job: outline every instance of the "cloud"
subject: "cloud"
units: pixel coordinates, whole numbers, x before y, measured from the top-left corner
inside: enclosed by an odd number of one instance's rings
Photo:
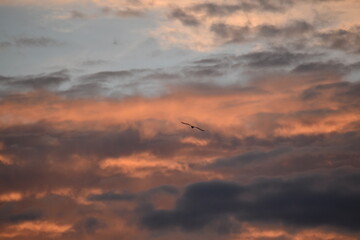
[[[314,28],[312,25],[305,21],[299,20],[295,21],[293,21],[286,25],[281,26],[269,25],[267,24],[261,25],[257,27],[258,33],[259,36],[266,37],[298,37],[303,35],[304,34],[311,32]]]
[[[241,42],[247,40],[250,33],[250,28],[247,26],[237,27],[239,26],[232,26],[222,23],[216,23],[211,26],[211,30],[217,37],[225,42],[230,43],[237,42]]]
[[[359,182],[359,173],[350,171],[349,173],[333,173],[330,181],[326,174],[300,176],[296,178],[286,180],[282,179],[265,179],[249,185],[242,185],[232,182],[216,181],[196,183],[189,185],[173,210],[155,210],[145,215],[142,220],[142,224],[151,229],[164,229],[178,226],[188,230],[198,230],[209,224],[222,215],[232,215],[242,222],[258,222],[281,223],[289,226],[293,225],[302,228],[324,226],[334,226],[354,231],[359,231],[359,218],[353,210],[358,208],[360,196],[356,189]]]
[[[8,221],[10,223],[17,223],[22,222],[33,221],[37,220],[41,218],[41,214],[37,212],[25,212],[20,214],[8,216],[8,218],[4,221]]]
[[[125,69],[108,68],[90,73],[65,70],[22,76],[0,76],[0,183],[0,239],[33,240],[41,238],[60,240],[89,239],[207,239],[211,240],[246,239],[262,240],[267,239],[330,239],[353,240],[358,238],[360,218],[354,210],[359,208],[360,84],[357,80],[360,67],[358,56],[358,2],[351,0],[340,1],[308,0],[301,1],[265,0],[196,1],[140,0],[72,1],[19,1],[6,3],[43,5],[46,16],[66,13],[56,19],[57,24],[93,26],[108,20],[99,18],[136,17],[149,22],[146,33],[177,47],[163,52],[162,57],[180,53],[185,60],[175,66],[161,68]],[[44,37],[21,37],[1,40],[0,48],[10,54],[13,47],[43,48],[61,46],[60,40]],[[75,65],[83,67],[104,64],[102,60],[84,59]],[[182,125],[180,121],[189,122],[207,130],[203,133]],[[139,19],[129,19],[135,26]],[[189,50],[178,51],[179,46]]]
[[[359,49],[360,39],[360,26],[352,26],[351,28],[347,29],[338,29],[330,30],[325,32],[321,32],[315,35],[320,40],[320,44],[324,47],[331,48],[329,49],[334,49],[343,50],[347,52],[358,53],[360,53],[360,47]]]
[[[352,69],[343,63],[334,61],[329,61],[327,62],[314,62],[304,63],[297,66],[293,69],[293,72],[299,73],[314,72],[333,72],[341,74],[343,74],[348,72]]]
[[[105,80],[109,78],[117,78],[128,77],[132,75],[132,72],[130,71],[108,71],[104,72],[100,72],[88,75],[83,77],[84,80]]]
[[[267,24],[262,24],[255,27],[251,27],[247,25],[241,26],[232,25],[221,23],[212,24],[211,29],[222,43],[238,43],[252,40],[260,38],[264,38],[268,40],[275,39],[282,39],[286,40],[290,38],[297,38],[305,36],[305,34],[311,33],[313,30],[313,26],[305,21],[291,21],[283,26],[279,26]]]
[[[12,47],[60,47],[65,45],[65,43],[51,38],[45,37],[23,37],[21,38],[16,38],[12,41],[8,41],[0,42],[0,49],[4,49]]]
[[[61,46],[64,44],[56,40],[45,37],[41,37],[37,38],[19,38],[15,40],[15,45],[18,47],[48,47]]]
[[[296,53],[285,50],[279,49],[272,51],[262,51],[249,53],[241,56],[241,58],[242,58],[248,61],[247,65],[251,67],[259,68],[263,67],[267,67],[286,66],[298,62],[302,60],[306,60],[315,56],[315,55],[308,54],[304,53]]]
[[[98,219],[94,217],[89,217],[82,220],[75,224],[75,225],[73,228],[75,231],[84,233],[89,234],[93,234],[98,230],[103,228],[107,226]]]
[[[248,152],[243,154],[239,156],[232,157],[228,159],[221,159],[214,162],[209,166],[206,167],[209,168],[215,168],[230,167],[228,168],[240,167],[244,166],[248,164],[260,163],[264,161],[273,159],[290,152],[292,150],[285,148],[277,148],[279,149],[275,149],[268,152],[261,152],[257,151],[253,152]]]
[[[146,198],[147,198],[152,195],[155,195],[160,193],[171,194],[177,194],[178,192],[177,188],[173,186],[169,185],[163,185],[148,190],[144,192],[140,193],[123,193],[119,194],[119,193],[108,192],[101,194],[96,194],[88,196],[87,200],[92,201],[133,201],[140,200]]]
[[[144,14],[144,12],[142,10],[127,8],[120,9],[116,8],[107,7],[103,7],[101,10],[102,14],[107,15],[109,15],[119,17],[136,17],[143,16]]]
[[[67,71],[64,70],[56,72],[36,75],[31,75],[20,77],[2,77],[1,75],[2,80],[0,83],[3,89],[0,93],[0,95],[8,95],[14,93],[24,92],[43,89],[44,90],[56,90],[60,86],[70,81],[70,77]]]
[[[71,15],[70,18],[73,19],[86,19],[89,17],[84,13],[76,10],[72,10],[70,14]]]
[[[10,202],[6,203],[3,203],[0,209],[1,216],[0,219],[0,224],[2,228],[4,225],[15,224],[26,222],[31,222],[39,220],[43,218],[43,213],[38,210],[27,210],[15,209],[17,208],[15,207],[20,205],[17,203]]]
[[[208,16],[214,17],[215,16],[228,16],[235,13],[239,11],[247,12],[256,11],[261,11],[280,12],[286,10],[294,5],[294,1],[282,1],[274,0],[276,1],[261,0],[249,1],[241,0],[243,1],[238,1],[233,4],[224,4],[208,3],[204,3],[196,4],[188,8],[193,11],[198,12],[204,12]]]
[[[283,83],[278,76],[270,80],[266,78],[251,82],[251,86],[262,91],[249,90],[241,86],[204,88],[196,86],[183,86],[169,95],[155,98],[99,99],[69,99],[42,93],[35,93],[9,96],[2,100],[2,128],[0,140],[2,144],[1,154],[11,159],[12,165],[0,165],[1,181],[8,183],[1,186],[1,192],[22,192],[23,198],[19,205],[54,206],[41,208],[44,213],[42,220],[68,226],[76,232],[72,233],[68,230],[60,234],[59,238],[82,238],[83,234],[112,237],[119,231],[136,231],[132,237],[141,235],[144,240],[158,227],[179,228],[182,235],[193,234],[183,230],[203,228],[205,233],[210,228],[223,234],[237,229],[245,222],[261,226],[276,222],[285,223],[298,230],[304,228],[315,229],[319,226],[338,227],[351,230],[354,226],[345,222],[331,220],[334,216],[302,224],[314,215],[306,216],[312,209],[302,202],[319,201],[325,199],[335,200],[335,192],[339,199],[337,216],[347,213],[344,204],[351,206],[345,195],[332,190],[331,186],[346,191],[350,199],[356,199],[357,183],[352,184],[353,175],[349,174],[347,180],[343,180],[335,174],[317,177],[296,194],[288,190],[307,182],[295,177],[292,185],[273,176],[288,178],[295,174],[324,169],[334,169],[346,166],[358,167],[358,147],[359,138],[356,125],[357,84],[328,78],[320,80],[302,76]],[[208,131],[204,134],[194,132],[178,124],[178,115],[204,125]],[[268,176],[266,180],[271,186],[245,182],[260,176]],[[322,192],[310,188],[324,181],[325,196],[316,197]],[[86,228],[86,218],[96,218],[101,224]],[[174,198],[183,185],[189,185],[177,204]],[[151,230],[143,230],[134,224],[144,214],[143,222]],[[289,196],[295,196],[288,201],[300,208],[292,218],[292,206],[285,204]],[[242,184],[232,183],[228,190],[226,181],[244,177]],[[224,179],[218,187],[206,182],[214,178]],[[247,198],[250,193],[254,195],[254,204],[238,202]],[[255,209],[274,209],[269,218]],[[189,188],[192,184],[203,180],[205,187],[197,187]],[[318,216],[329,210],[325,207],[313,212]],[[281,189],[275,192],[273,201],[267,189]],[[195,209],[196,216],[187,215],[189,209]],[[66,217],[53,211],[67,211]],[[282,202],[281,208],[271,203]],[[196,144],[196,140],[203,141],[202,145]],[[283,235],[289,234],[285,227]],[[171,183],[174,187],[162,186]],[[234,119],[234,111],[239,113]],[[61,190],[69,187],[68,192]],[[159,110],[153,105],[159,104]],[[227,229],[220,226],[232,226]],[[331,178],[334,182],[326,183]]]
[[[8,48],[12,46],[12,43],[7,41],[2,41],[4,42],[0,42],[0,49],[3,49]]]
[[[109,192],[108,193],[104,193],[99,195],[92,195],[88,197],[88,200],[91,201],[132,201],[136,199],[138,197],[134,194],[117,194]]]
[[[94,66],[101,65],[109,63],[108,61],[100,59],[96,59],[98,60],[86,60],[81,62],[80,64],[84,66]]]
[[[200,22],[193,16],[178,8],[176,9],[175,9],[167,16],[170,18],[179,20],[183,25],[190,26],[196,26],[200,25]]]
[[[183,26],[179,27],[175,22],[165,22],[154,32],[154,36],[160,40],[174,45],[200,51],[208,51],[230,43],[255,43],[273,46],[284,46],[294,48],[304,48],[309,49],[318,47],[322,48],[342,50],[348,52],[357,53],[357,19],[356,14],[349,8],[350,4],[354,9],[358,9],[358,4],[353,1],[315,1],[311,0],[298,2],[294,1],[235,1],[216,3],[208,1],[186,4],[181,7],[172,8],[172,13],[178,15],[168,18],[182,21]],[[336,9],[348,13],[347,17],[338,14],[334,11],[325,11],[325,9]],[[202,28],[193,28],[201,24]],[[334,18],[338,21],[329,21]],[[312,9],[316,9],[316,15]],[[235,14],[241,11],[243,14]]]

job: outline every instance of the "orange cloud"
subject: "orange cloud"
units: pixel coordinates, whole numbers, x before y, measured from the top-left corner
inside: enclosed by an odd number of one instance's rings
[[[246,240],[267,238],[271,239],[272,238],[282,238],[300,240],[308,240],[312,239],[321,240],[335,239],[344,240],[356,240],[357,238],[353,236],[344,234],[340,234],[332,231],[328,229],[312,229],[294,232],[284,230],[284,229],[264,226],[260,227],[249,224],[244,224],[242,232],[238,234],[234,234],[230,239],[235,240],[241,240],[239,239]]]
[[[5,202],[20,201],[23,197],[21,193],[15,192],[10,192],[12,193],[2,194],[0,196],[0,202]]]
[[[263,137],[270,136],[284,136],[300,134],[308,135],[335,132],[340,132],[350,124],[359,120],[359,112],[355,109],[343,109],[344,102],[335,100],[334,95],[342,93],[331,85],[341,81],[335,77],[327,76],[325,80],[318,83],[305,76],[279,76],[272,79],[250,83],[248,87],[254,87],[259,90],[245,91],[241,87],[237,90],[221,89],[216,93],[210,93],[191,90],[193,89],[175,90],[172,94],[164,96],[151,98],[134,97],[120,100],[76,100],[66,99],[53,95],[34,92],[16,98],[3,101],[0,107],[0,127],[5,128],[18,125],[46,122],[56,129],[90,129],[94,130],[109,129],[116,126],[118,130],[130,127],[136,129],[140,132],[143,139],[150,139],[159,133],[170,134],[192,130],[179,123],[182,121],[192,122],[208,130],[202,133],[194,132],[197,136],[205,136],[212,132],[218,132],[230,136],[244,137],[254,135]],[[320,84],[329,87],[313,100],[306,100],[301,97],[304,91]],[[47,139],[48,144],[56,144],[56,140]],[[199,145],[205,145],[204,141]]]
[[[23,236],[30,237],[38,236],[57,237],[61,235],[63,233],[71,229],[71,225],[62,225],[50,222],[44,221],[38,221],[36,222],[29,222],[12,225],[11,225],[7,227],[0,233],[0,237],[7,238],[11,238]]]

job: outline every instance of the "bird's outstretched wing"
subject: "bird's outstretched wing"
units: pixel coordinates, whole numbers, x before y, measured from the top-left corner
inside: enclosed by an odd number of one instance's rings
[[[196,126],[194,126],[190,124],[185,122],[181,122],[182,124],[190,126],[191,128],[195,128],[201,131],[205,131],[205,130],[200,128]]]
[[[182,124],[192,126],[191,124],[183,122],[181,122]]]
[[[194,127],[201,131],[206,131],[198,127]]]

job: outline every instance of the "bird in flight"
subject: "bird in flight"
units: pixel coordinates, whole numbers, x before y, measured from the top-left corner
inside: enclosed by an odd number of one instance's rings
[[[206,131],[196,126],[189,124],[190,123],[181,122],[182,124],[190,126],[191,128],[195,128],[201,131]]]

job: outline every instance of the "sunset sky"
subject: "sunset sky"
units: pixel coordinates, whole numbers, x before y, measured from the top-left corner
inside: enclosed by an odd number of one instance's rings
[[[0,0],[0,240],[36,240],[40,239],[73,240],[290,240],[359,240],[360,227],[360,0],[39,0]],[[206,130],[202,131],[182,125],[181,121],[190,123]]]

